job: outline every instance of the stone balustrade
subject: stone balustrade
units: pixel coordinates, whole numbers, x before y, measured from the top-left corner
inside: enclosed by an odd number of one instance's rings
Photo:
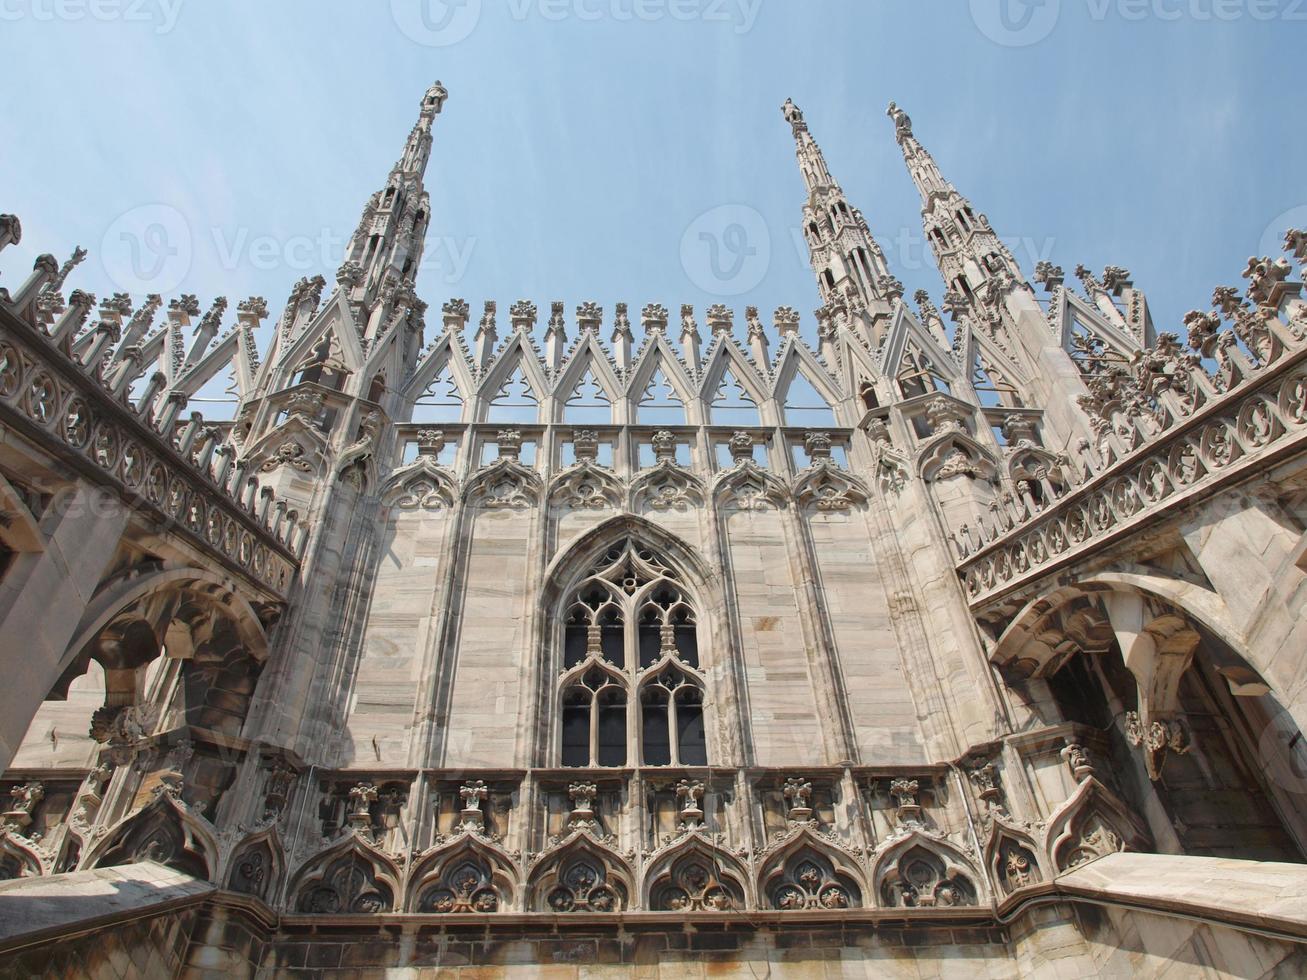
[[[109,486],[137,507],[143,506],[204,551],[283,598],[288,593],[305,543],[306,525],[282,511],[254,512],[242,466],[233,464],[215,429],[205,426],[202,416],[194,414],[177,441],[156,429],[126,398],[128,387],[118,372],[101,370],[114,330],[103,322],[94,330],[88,351],[81,357],[57,346],[39,323],[33,325],[0,308],[0,419],[97,483]],[[171,412],[158,422],[172,428]]]
[[[1163,334],[1154,348],[1140,352],[1129,366],[1089,380],[1090,395],[1081,399],[1098,441],[1096,446],[1081,446],[1085,480],[1037,503],[1027,500],[1021,518],[984,529],[977,547],[961,543],[958,570],[973,606],[985,603],[1029,578],[1041,576],[1148,524],[1165,511],[1188,503],[1303,447],[1307,426],[1307,322],[1301,302],[1281,307],[1263,302],[1255,311],[1224,289],[1216,291],[1217,312],[1186,316],[1192,353],[1183,350],[1174,335]],[[1232,330],[1221,330],[1222,314],[1233,320]]]

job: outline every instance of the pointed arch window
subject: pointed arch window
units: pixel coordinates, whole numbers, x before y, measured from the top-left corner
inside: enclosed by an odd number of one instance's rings
[[[488,406],[487,421],[505,423],[534,423],[538,421],[538,398],[525,374],[523,368],[519,365],[510,377],[506,380]]]
[[[1068,341],[1068,352],[1084,377],[1092,377],[1106,373],[1116,367],[1128,363],[1125,358],[1073,314],[1072,319],[1072,327]]]
[[[349,373],[343,362],[344,356],[334,332],[329,332],[314,347],[309,357],[300,365],[296,383],[312,382],[337,391],[341,390]]]
[[[801,371],[797,371],[787,389],[784,407],[784,425],[813,428],[826,427],[833,427],[837,425],[834,413],[830,405],[805,375]]]
[[[710,406],[710,422],[714,425],[728,425],[756,427],[761,424],[757,403],[731,370],[727,369],[723,374]]]
[[[607,550],[569,597],[565,606],[561,650],[562,673],[558,687],[560,755],[564,767],[707,765],[707,753],[704,717],[705,683],[701,672],[696,609],[685,587],[668,563],[649,549],[629,539]]]
[[[605,389],[599,384],[591,370],[587,369],[583,377],[579,379],[567,400],[563,410],[563,422],[570,424],[582,424],[605,425],[612,423],[612,404]]]
[[[1018,390],[1004,379],[991,365],[978,360],[973,373],[972,384],[982,407],[1022,407],[1023,403]]]
[[[451,422],[462,421],[464,398],[452,374],[450,367],[447,363],[426,388],[416,401],[411,418],[412,423]]]
[[[658,367],[653,374],[637,406],[637,415],[640,425],[685,425],[687,420],[683,401],[662,370]]]
[[[949,392],[950,388],[936,367],[932,360],[914,346],[909,346],[904,352],[898,375],[898,382],[904,398],[911,398],[934,392]]]

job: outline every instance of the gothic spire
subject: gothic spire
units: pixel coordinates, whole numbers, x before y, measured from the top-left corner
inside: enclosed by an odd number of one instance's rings
[[[886,112],[895,124],[896,134],[909,174],[922,198],[923,228],[948,289],[955,292],[988,319],[996,320],[1002,292],[1025,280],[1014,258],[990,226],[985,215],[975,213],[969,201],[946,181],[932,156],[915,137],[911,118],[892,101]],[[993,283],[1000,289],[981,289]]]
[[[418,120],[409,134],[402,155],[391,170],[384,187],[365,203],[360,222],[349,244],[336,280],[362,312],[360,325],[370,339],[387,324],[396,301],[410,293],[420,265],[425,234],[430,216],[430,201],[422,185],[431,150],[433,124],[449,94],[439,80],[428,89],[421,102]]]
[[[873,318],[878,311],[889,309],[897,284],[890,275],[883,251],[873,237],[861,212],[849,205],[840,187],[831,174],[821,150],[810,132],[800,109],[788,99],[782,107],[783,118],[790,124],[796,143],[796,157],[809,195],[803,210],[804,233],[823,303],[828,306],[839,306],[852,299],[855,307],[871,311]],[[876,333],[870,319],[865,325],[869,332]]]

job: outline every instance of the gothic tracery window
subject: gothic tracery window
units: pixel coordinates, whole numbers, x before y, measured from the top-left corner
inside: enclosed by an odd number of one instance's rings
[[[705,765],[707,761],[704,719],[704,682],[700,669],[696,610],[677,574],[652,551],[628,539],[607,550],[572,592],[564,611],[559,699],[561,764],[571,767],[642,765]]]

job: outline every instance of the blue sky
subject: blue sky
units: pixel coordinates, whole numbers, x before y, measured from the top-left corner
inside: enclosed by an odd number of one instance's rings
[[[349,4],[335,0],[0,0],[0,55],[8,70],[0,98],[7,140],[0,156],[0,209],[23,218],[23,244],[0,255],[1,284],[16,286],[38,252],[92,251],[72,283],[103,295],[120,288],[196,292],[201,302],[263,294],[276,313],[299,276],[332,273],[361,208],[399,154],[426,86],[439,77],[450,90],[427,179],[434,216],[418,293],[436,309],[445,298],[552,301],[619,301],[697,307],[723,301],[734,308],[796,306],[810,325],[818,291],[793,238],[804,193],[779,105],[790,96],[800,105],[850,201],[865,212],[898,277],[940,299],[942,284],[921,243],[919,208],[884,112],[891,97],[906,108],[946,174],[1009,241],[1028,275],[1042,256],[1064,266],[1122,264],[1149,293],[1159,328],[1176,328],[1183,311],[1207,304],[1213,285],[1236,282],[1245,259],[1307,216],[1301,164],[1307,150],[1298,97],[1307,5],[1299,0],[1049,0],[916,0],[480,0],[373,0]],[[720,252],[715,270],[705,252],[715,237]]]

